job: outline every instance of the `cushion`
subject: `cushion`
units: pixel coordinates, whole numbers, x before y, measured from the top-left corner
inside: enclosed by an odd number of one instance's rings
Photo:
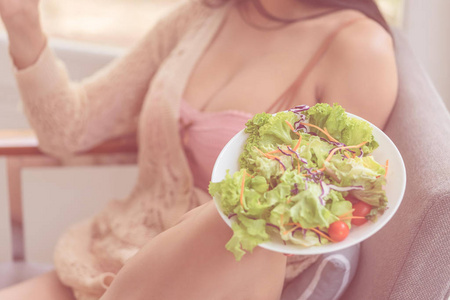
[[[282,295],[281,300],[319,300],[338,299],[346,289],[353,278],[357,269],[360,245],[358,244],[346,249],[322,255],[316,262],[288,284],[284,289]]]
[[[401,206],[391,220],[377,233],[362,243],[357,275],[342,298],[346,300],[373,299],[379,300],[428,299],[448,299],[450,292],[450,241],[448,233],[448,225],[450,221],[450,162],[448,153],[450,149],[450,115],[428,76],[413,55],[405,38],[398,31],[394,31],[399,77],[399,92],[397,101],[386,128],[385,132],[396,144],[405,162],[407,177],[406,191]]]

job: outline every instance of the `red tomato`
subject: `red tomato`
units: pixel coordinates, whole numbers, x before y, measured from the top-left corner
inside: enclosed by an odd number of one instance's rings
[[[331,224],[330,225],[328,229],[328,233],[331,239],[338,242],[342,241],[348,236],[349,232],[349,228],[348,226],[345,222],[341,221],[336,221]]]
[[[348,194],[345,198],[345,200],[350,201],[352,204],[353,205],[360,201],[360,200],[357,199],[357,198],[350,194]]]
[[[353,213],[353,216],[364,217],[368,215],[372,208],[372,206],[362,201],[360,201],[355,204],[353,204],[353,209],[355,209]],[[359,226],[366,223],[367,221],[367,219],[352,219],[351,222],[351,224]]]

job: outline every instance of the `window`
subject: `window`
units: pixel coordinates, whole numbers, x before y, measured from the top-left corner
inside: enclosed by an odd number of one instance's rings
[[[402,27],[403,19],[404,4],[404,0],[376,0],[377,3],[385,18],[390,25],[398,27]]]
[[[106,45],[124,47],[128,47],[141,37],[158,18],[180,0],[41,0],[42,21],[45,30],[50,36],[59,38],[90,42]],[[398,26],[402,23],[403,0],[376,0],[382,11],[389,23]]]

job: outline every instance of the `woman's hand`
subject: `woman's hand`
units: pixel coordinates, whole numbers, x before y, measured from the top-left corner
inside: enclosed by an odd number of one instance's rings
[[[4,22],[9,20],[17,16],[22,15],[26,13],[32,12],[36,14],[38,11],[39,0],[0,0],[0,15]]]
[[[14,63],[18,69],[26,68],[35,62],[39,56],[46,43],[46,38],[40,23],[39,10],[39,0],[0,0],[0,15],[7,31],[10,43],[10,52],[13,59]]]

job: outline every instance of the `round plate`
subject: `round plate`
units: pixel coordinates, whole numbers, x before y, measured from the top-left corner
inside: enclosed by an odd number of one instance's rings
[[[372,154],[376,161],[383,164],[389,159],[389,164],[385,188],[388,201],[388,208],[383,215],[379,215],[376,222],[368,222],[361,226],[352,226],[350,233],[344,241],[319,246],[307,247],[291,244],[284,244],[279,236],[273,235],[270,241],[261,244],[258,246],[274,251],[288,254],[303,255],[309,255],[327,253],[343,249],[361,242],[373,235],[378,231],[393,217],[401,203],[404,193],[406,185],[406,173],[404,163],[401,155],[397,148],[387,135],[378,128],[369,122],[348,112],[349,116],[363,120],[369,123],[373,128],[373,134],[379,146]],[[220,182],[225,178],[226,170],[230,170],[230,175],[239,170],[238,160],[247,139],[248,135],[242,130],[231,139],[222,150],[217,159],[213,169],[211,182]],[[221,210],[219,200],[214,198],[215,205],[224,221],[231,227],[232,222]]]

